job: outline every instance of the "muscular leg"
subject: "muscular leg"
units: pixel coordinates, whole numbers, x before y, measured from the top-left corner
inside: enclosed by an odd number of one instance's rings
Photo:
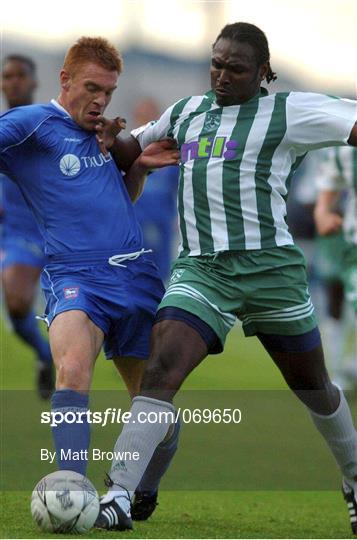
[[[194,368],[198,366],[208,353],[207,346],[203,339],[198,332],[183,322],[172,320],[164,320],[154,326],[152,336],[152,351],[143,378],[140,395],[171,402],[174,396],[179,389],[185,379]]]
[[[130,491],[134,491],[143,475],[153,455],[156,448],[165,438],[169,439],[173,431],[170,427],[175,416],[175,410],[171,402],[175,394],[188,374],[204,359],[208,351],[206,343],[199,333],[184,322],[172,320],[163,320],[154,326],[152,336],[152,351],[144,374],[139,396],[134,398],[131,411],[132,415],[132,421],[124,426],[121,434],[115,446],[115,450],[128,451],[135,449],[139,452],[140,461],[126,461],[126,470],[117,467],[114,459],[110,475],[117,490],[119,485]],[[152,423],[145,423],[137,421],[139,413],[146,415],[149,411],[158,414],[169,411],[170,415],[167,421]]]
[[[56,390],[52,399],[52,413],[60,412],[64,415],[68,412],[75,410],[76,414],[83,413],[81,422],[70,423],[65,420],[52,429],[56,450],[57,463],[60,469],[69,469],[85,475],[87,460],[82,452],[88,451],[90,436],[89,424],[85,416],[88,406],[88,393],[90,388],[95,361],[99,353],[104,337],[103,333],[88,317],[83,311],[74,310],[62,313],[56,316],[50,327],[49,333],[51,348],[56,369]],[[78,461],[72,452],[80,452],[83,458]]]
[[[146,361],[141,359],[130,357],[114,357],[113,361],[127,388],[132,400],[139,392],[143,374],[146,366]]]
[[[265,347],[282,373],[287,383],[297,396],[308,408],[315,425],[327,443],[348,483],[352,485],[357,477],[357,435],[348,405],[342,392],[331,383],[325,367],[323,353],[321,344],[306,352],[283,352],[272,351],[268,344],[267,336],[260,334],[259,337]],[[286,343],[286,336],[282,336],[282,343]]]
[[[146,519],[151,515],[155,508],[157,503],[157,493],[161,479],[169,467],[177,449],[180,428],[180,424],[178,421],[170,437],[158,445],[136,489],[134,502],[132,506],[132,518],[141,520]],[[126,385],[132,400],[139,392],[142,378],[146,365],[146,361],[133,358],[123,357],[116,357],[114,362]],[[111,496],[115,495],[112,490]]]
[[[338,407],[340,398],[338,389],[332,383],[326,369],[322,347],[321,345],[308,352],[278,352],[269,350],[267,351],[272,358],[279,369],[288,385],[302,402],[308,407],[316,413],[325,415],[332,414]]]
[[[50,327],[49,332],[50,343],[54,362],[56,370],[56,390],[69,389],[86,394],[89,390],[92,378],[93,368],[103,342],[104,336],[102,330],[95,325],[83,311],[75,310],[61,313],[55,317]]]

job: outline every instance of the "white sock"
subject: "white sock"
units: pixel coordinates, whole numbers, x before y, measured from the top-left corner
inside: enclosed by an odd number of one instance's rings
[[[330,448],[344,476],[351,481],[357,481],[357,434],[348,404],[341,389],[340,391],[340,403],[336,411],[330,415],[324,416],[309,410],[313,421],[315,425],[323,437]]]
[[[176,417],[176,412],[174,407],[171,403],[142,396],[138,396],[133,399],[132,405],[130,422],[125,424],[119,437],[115,445],[114,452],[120,453],[122,458],[124,452],[130,452],[132,457],[136,451],[138,459],[113,459],[110,475],[111,479],[114,483],[110,491],[117,490],[121,488],[130,492],[134,491],[139,483],[156,448],[164,439],[171,425],[174,421]]]

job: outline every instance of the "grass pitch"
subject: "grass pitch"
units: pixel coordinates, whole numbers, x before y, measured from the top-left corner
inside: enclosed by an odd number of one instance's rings
[[[88,534],[88,538],[336,538],[352,538],[346,508],[339,490],[339,480],[332,461],[317,436],[314,448],[309,446],[315,435],[312,429],[304,440],[298,441],[299,452],[291,458],[292,439],[303,435],[293,427],[299,424],[301,430],[311,429],[299,423],[299,415],[291,419],[291,429],[288,433],[281,426],[280,418],[291,416],[290,412],[278,406],[276,412],[275,439],[268,453],[267,449],[270,439],[266,434],[264,416],[259,431],[247,430],[247,436],[236,442],[229,436],[220,435],[221,451],[219,468],[213,470],[207,454],[217,443],[214,430],[205,432],[188,425],[183,429],[181,447],[163,484],[156,512],[148,522],[135,524],[135,531],[128,533],[93,531]],[[263,396],[265,391],[283,391],[286,387],[277,370],[255,338],[245,339],[238,328],[231,333],[225,352],[221,355],[208,358],[189,378],[185,385],[185,390],[208,396],[210,391],[220,391],[222,396],[246,393],[251,390]],[[1,330],[2,340],[0,382],[2,390],[11,390],[10,395],[32,397],[34,410],[43,407],[48,408],[31,393],[34,377],[32,353],[3,326]],[[36,438],[36,426],[29,421],[25,432],[18,427],[22,424],[11,416],[11,411],[6,409],[6,400],[2,399],[2,418],[5,428],[2,435],[2,458],[1,475],[3,484],[8,485],[9,479],[19,486],[33,458],[30,449],[27,461],[10,459],[22,448],[28,446],[31,438]],[[1,495],[1,537],[6,538],[58,538],[58,535],[43,535],[32,521],[29,507],[30,489],[18,491],[7,489]],[[96,390],[115,390],[123,386],[111,363],[99,357],[92,387]],[[289,482],[298,489],[276,490],[282,480],[278,475],[283,470],[293,473]],[[304,491],[305,472],[325,489]],[[91,469],[89,475],[99,490],[103,466]],[[234,490],[226,478],[227,472],[232,471],[232,484],[241,477],[245,479],[244,489]],[[204,484],[208,482],[209,489],[202,490],[190,478],[191,474]],[[321,451],[322,461],[313,462],[312,454]],[[253,425],[264,414],[264,410],[255,415]],[[257,489],[249,489],[252,476]],[[16,434],[17,448],[10,442]],[[255,483],[263,478],[261,489]],[[228,489],[215,490],[215,484]],[[324,476],[329,477],[329,483],[323,484]],[[198,438],[198,448],[194,447],[194,440]],[[247,453],[251,455],[251,462],[247,461]],[[352,399],[351,403],[356,409],[356,402]]]

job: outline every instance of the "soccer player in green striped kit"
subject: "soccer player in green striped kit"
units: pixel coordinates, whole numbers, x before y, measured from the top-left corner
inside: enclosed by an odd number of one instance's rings
[[[353,531],[357,533],[357,435],[344,394],[332,384],[326,370],[321,342],[308,289],[303,254],[294,244],[285,221],[287,192],[292,175],[308,150],[346,144],[357,145],[357,102],[319,94],[291,92],[270,95],[261,85],[264,80],[268,83],[277,77],[271,68],[267,38],[258,27],[246,23],[235,23],[224,27],[213,45],[211,71],[211,91],[202,96],[194,96],[181,100],[168,109],[159,120],[133,131],[131,139],[108,144],[113,152],[123,152],[130,163],[150,142],[168,137],[174,139],[181,152],[181,173],[178,197],[182,242],[179,256],[173,266],[170,283],[158,311],[152,335],[152,350],[139,395],[133,399],[132,421],[124,427],[114,449],[122,451],[139,451],[140,461],[113,463],[110,473],[112,485],[101,506],[96,526],[104,528],[122,528],[120,514],[129,511],[130,499],[158,444],[169,439],[173,430],[169,422],[144,423],[139,420],[149,413],[172,413],[174,419],[173,398],[187,376],[207,355],[222,351],[226,337],[238,316],[246,336],[256,335],[277,365],[290,388],[308,408],[314,423],[330,448],[343,474],[343,490],[350,514]]]

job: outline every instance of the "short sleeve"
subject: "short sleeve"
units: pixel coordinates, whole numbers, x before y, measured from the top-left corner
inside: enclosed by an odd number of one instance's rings
[[[357,101],[346,99],[337,98],[320,94],[297,92],[291,92],[287,99],[286,111],[287,117],[287,137],[290,143],[300,155],[310,150],[326,147],[342,145],[346,144],[352,129],[357,119]]]
[[[174,105],[165,111],[159,119],[159,120],[150,122],[147,124],[131,131],[131,135],[138,141],[143,151],[149,144],[155,141],[165,139],[168,135],[169,131],[171,127],[171,116]]]

